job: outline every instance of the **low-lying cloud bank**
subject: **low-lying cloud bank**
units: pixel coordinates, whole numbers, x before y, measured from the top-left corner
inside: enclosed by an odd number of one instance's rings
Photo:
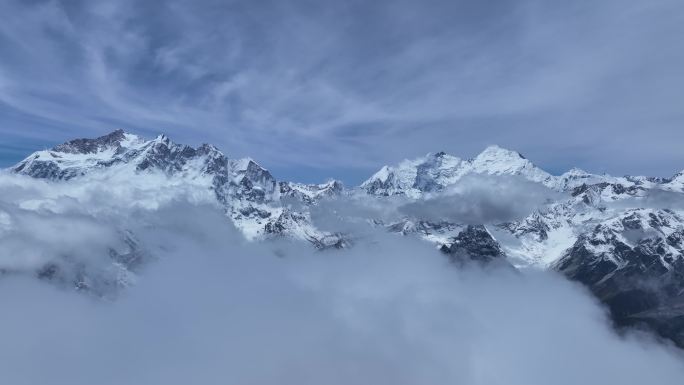
[[[366,194],[354,195],[324,200],[310,210],[313,223],[319,228],[329,231],[363,235],[365,231],[359,231],[358,225],[371,218],[385,224],[396,223],[407,219],[415,221],[425,221],[433,223],[445,222],[463,224],[497,224],[520,220],[552,201],[562,198],[563,194],[518,176],[499,175],[495,176],[476,174],[463,177],[458,184],[437,192],[427,194],[418,200],[408,198],[402,195],[368,198]]]
[[[462,178],[459,183],[442,192],[430,196],[425,199],[405,204],[399,208],[399,212],[412,217],[435,222],[444,221],[472,224],[495,223],[502,223],[521,219],[553,198],[558,198],[560,194],[549,189],[540,184],[515,176],[505,176],[469,175]]]
[[[51,209],[19,211],[21,193],[3,198],[3,210],[13,219],[40,214],[39,225],[23,228],[32,243],[49,234],[87,255],[99,233],[84,233],[69,225],[51,226],[57,219],[69,222],[83,217],[92,229],[128,228],[159,259],[144,267],[137,283],[114,301],[98,300],[24,275],[6,274],[0,277],[0,371],[3,383],[14,384],[278,384],[473,384],[679,384],[684,376],[684,358],[678,351],[635,333],[621,338],[610,327],[606,313],[584,289],[551,273],[501,270],[457,269],[425,242],[358,227],[366,235],[352,249],[318,252],[307,246],[288,242],[247,243],[215,208],[182,199],[168,199],[156,206],[103,210],[109,197],[102,191],[100,210],[84,207],[88,193],[71,196],[78,204],[43,205]],[[34,243],[49,255],[57,242]],[[2,259],[12,256],[3,250]]]

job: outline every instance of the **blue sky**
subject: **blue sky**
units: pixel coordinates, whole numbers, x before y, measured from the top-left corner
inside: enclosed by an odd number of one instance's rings
[[[2,0],[0,8],[0,138],[0,165],[7,166],[38,149],[76,137],[94,137],[118,128],[150,137],[163,132],[179,143],[213,143],[231,157],[252,156],[280,178],[310,182],[337,176],[349,184],[358,183],[383,164],[442,150],[463,157],[473,156],[491,143],[517,150],[550,172],[559,173],[575,165],[594,172],[667,176],[684,169],[684,3],[679,0],[521,1],[226,1],[202,0],[138,1],[82,1]]]

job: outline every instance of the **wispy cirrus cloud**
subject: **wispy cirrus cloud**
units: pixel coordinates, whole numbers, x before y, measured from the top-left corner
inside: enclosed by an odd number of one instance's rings
[[[379,165],[438,149],[469,157],[491,142],[517,149],[554,172],[576,165],[598,172],[668,174],[681,169],[684,159],[675,144],[684,139],[680,102],[684,87],[682,41],[684,10],[676,0],[584,2],[446,2],[296,2],[196,1],[174,0],[149,2],[53,1],[7,1],[0,5],[2,14],[10,15],[0,28],[0,107],[0,130],[4,145],[20,143],[52,143],[76,136],[93,136],[120,126],[145,135],[164,131],[184,143],[213,142],[234,156],[252,155],[284,177],[305,178],[299,170],[333,175],[342,168],[349,182],[356,183]]]

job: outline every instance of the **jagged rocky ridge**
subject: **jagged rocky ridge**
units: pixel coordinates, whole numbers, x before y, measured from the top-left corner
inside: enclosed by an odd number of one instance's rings
[[[449,259],[453,262],[462,265],[475,262],[481,265],[498,264],[505,263],[505,253],[483,225],[468,225],[454,237],[451,240],[449,245],[442,245],[440,250],[449,256]]]
[[[117,183],[125,183],[134,178],[143,179],[157,174],[200,191],[210,191],[218,205],[247,239],[254,240],[275,237],[287,237],[308,242],[320,249],[331,247],[340,248],[348,246],[349,241],[341,234],[320,231],[311,224],[307,207],[315,204],[321,199],[338,195],[343,191],[342,183],[333,180],[319,185],[309,185],[276,180],[270,172],[251,159],[230,159],[212,145],[204,144],[196,148],[175,143],[163,134],[149,141],[121,130],[93,139],[77,139],[56,146],[48,150],[35,152],[9,171],[58,183],[83,182],[83,178],[97,177]],[[67,256],[41,266],[35,273],[38,277],[58,283],[72,285],[79,290],[88,290],[98,295],[108,296],[135,281],[135,275],[140,266],[153,258],[126,228],[120,230],[122,248],[110,248],[111,265],[99,270],[91,269]]]
[[[36,152],[12,168],[15,173],[57,181],[63,181],[103,172],[115,172],[124,174],[130,177],[143,176],[147,173],[162,173],[168,177],[192,181],[200,187],[212,190],[218,202],[224,206],[226,213],[248,239],[264,238],[274,235],[285,235],[311,242],[320,247],[344,245],[337,235],[319,231],[309,224],[307,211],[297,212],[280,202],[288,197],[306,205],[315,204],[319,199],[340,194],[344,188],[338,180],[316,185],[309,185],[275,180],[270,172],[251,159],[230,159],[212,145],[204,144],[196,148],[175,143],[163,134],[150,141],[119,130],[95,139],[75,139],[48,150]]]
[[[390,231],[416,235],[436,243],[453,260],[462,261],[464,256],[479,262],[506,259],[519,268],[553,269],[585,285],[610,308],[614,320],[618,326],[635,325],[652,329],[684,348],[684,214],[678,202],[684,202],[684,179],[681,172],[670,178],[656,178],[636,176],[617,177],[591,174],[579,169],[573,169],[559,176],[550,175],[516,152],[492,146],[473,159],[463,160],[441,152],[383,168],[361,185],[361,189],[373,196],[403,196],[415,200],[428,199],[435,194],[457,185],[467,175],[476,174],[513,176],[542,185],[557,193],[559,198],[542,205],[525,217],[506,223],[487,223],[480,227],[449,221],[432,222],[419,217],[406,217],[397,223],[384,224]],[[661,203],[655,198],[665,196]]]
[[[321,249],[349,247],[350,236],[318,230],[312,223],[309,208],[328,198],[352,196],[364,200],[381,200],[399,197],[407,201],[428,200],[437,195],[446,194],[468,176],[478,175],[514,177],[542,186],[555,194],[556,198],[541,205],[526,216],[502,223],[462,223],[456,218],[436,221],[416,215],[404,215],[400,220],[388,222],[373,218],[361,218],[394,233],[418,236],[432,243],[457,264],[502,262],[520,268],[553,269],[585,285],[609,307],[618,325],[645,325],[684,347],[684,245],[684,215],[679,207],[652,204],[653,195],[670,194],[680,200],[684,193],[684,172],[667,179],[636,176],[616,177],[589,173],[579,169],[573,169],[559,176],[549,174],[518,153],[491,145],[474,159],[463,159],[441,152],[382,168],[357,188],[347,190],[337,180],[310,186],[278,180],[252,159],[230,159],[213,146],[205,144],[196,148],[177,144],[162,135],[150,141],[120,130],[96,139],[77,139],[31,155],[10,170],[15,173],[66,183],[73,179],[105,173],[118,173],[133,177],[156,173],[211,191],[227,216],[246,237],[253,240],[281,237],[303,240]],[[37,274],[46,279],[69,280],[77,287],[98,291],[99,286],[125,286],[146,256],[142,246],[130,241],[128,249],[110,254],[123,283],[109,278],[96,279],[83,274],[67,278],[59,274],[59,266],[45,265]]]
[[[616,322],[621,325],[646,325],[672,340],[680,346],[684,346],[684,243],[683,218],[671,210],[629,209],[617,216],[598,224],[591,230],[578,236],[572,247],[565,251],[559,260],[553,263],[552,268],[588,286],[602,302],[608,305]]]

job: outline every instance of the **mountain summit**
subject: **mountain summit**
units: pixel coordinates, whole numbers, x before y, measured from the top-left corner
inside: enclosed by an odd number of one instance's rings
[[[488,147],[473,159],[466,160],[441,152],[434,154],[430,153],[423,157],[412,160],[406,160],[395,166],[385,166],[367,180],[361,184],[361,188],[372,195],[388,196],[393,195],[404,195],[411,198],[419,198],[423,193],[441,191],[447,186],[455,184],[463,177],[470,174],[501,175],[507,175],[520,176],[534,182],[538,182],[554,189],[558,187],[558,179],[541,169],[517,152],[494,145]]]
[[[339,240],[330,234],[318,231],[310,223],[307,214],[293,211],[280,201],[285,197],[293,197],[306,205],[311,205],[323,197],[339,194],[342,190],[340,182],[336,181],[318,185],[307,185],[276,180],[269,171],[250,158],[230,159],[212,145],[204,144],[196,148],[174,143],[164,134],[150,140],[118,130],[94,139],[76,139],[56,146],[51,149],[36,152],[11,168],[14,173],[56,181],[84,180],[90,177],[105,178],[123,183],[132,178],[139,178],[148,175],[158,175],[204,189],[213,191],[218,202],[224,206],[228,215],[248,239],[285,235],[309,241],[320,247],[326,247],[327,243],[337,244]],[[289,226],[282,226],[285,221]]]

